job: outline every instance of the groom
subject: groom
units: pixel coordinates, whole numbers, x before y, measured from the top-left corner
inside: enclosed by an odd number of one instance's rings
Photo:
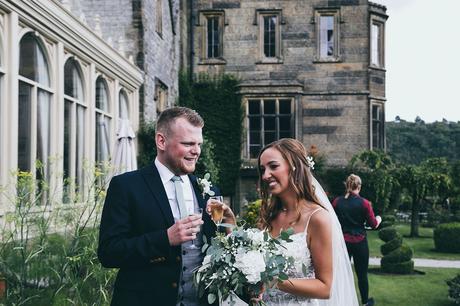
[[[200,231],[208,237],[214,235],[216,227],[207,213],[203,213],[202,217],[191,214],[200,208],[205,209],[205,200],[200,192],[196,177],[190,175],[194,170],[201,151],[203,120],[196,111],[183,107],[173,107],[162,112],[157,120],[155,138],[157,149],[157,156],[153,164],[145,168],[113,177],[110,183],[101,219],[98,257],[104,267],[119,269],[115,284],[111,305],[116,306],[133,305],[190,306],[207,305],[197,299],[195,290],[192,284],[192,270],[202,263],[203,255],[199,248],[189,248],[194,244],[202,243]],[[228,207],[225,216],[227,222],[234,223],[234,215]]]

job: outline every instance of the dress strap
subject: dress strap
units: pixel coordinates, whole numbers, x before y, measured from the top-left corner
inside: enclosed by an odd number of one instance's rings
[[[312,216],[317,212],[323,209],[324,208],[320,207],[316,209],[310,214],[310,215],[307,221],[307,223],[304,231],[305,235],[307,232],[309,223]]]

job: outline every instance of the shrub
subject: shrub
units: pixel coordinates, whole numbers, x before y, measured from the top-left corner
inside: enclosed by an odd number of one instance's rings
[[[391,240],[395,239],[399,234],[394,227],[387,227],[381,229],[378,234],[379,238],[385,242],[389,242]]]
[[[401,247],[396,249],[384,256],[381,260],[382,264],[387,263],[392,263],[405,262],[411,260],[413,253],[412,249],[408,246],[403,244]]]
[[[450,299],[454,301],[455,304],[460,304],[460,274],[457,275],[457,276],[450,280],[447,280],[446,282],[449,287],[449,293],[448,295]]]
[[[413,272],[414,268],[414,263],[413,259],[408,261],[399,263],[387,263],[385,264],[381,262],[382,270],[387,273],[402,274],[410,274]]]
[[[436,250],[442,252],[447,252],[460,253],[460,225],[459,221],[454,223],[449,223],[441,224],[436,227],[434,231],[434,242]]]
[[[245,223],[245,227],[252,228],[256,228],[262,201],[260,199],[253,202],[251,202],[244,206],[243,209],[242,219]]]
[[[381,247],[381,251],[382,255],[386,256],[386,255],[400,247],[402,244],[402,238],[400,234],[397,237],[382,245]]]
[[[385,242],[381,247],[381,252],[383,256],[381,260],[381,269],[385,272],[389,273],[404,274],[408,274],[413,273],[414,263],[411,259],[413,255],[413,250],[408,246],[402,243],[403,239],[401,234],[397,232],[393,226],[382,228],[379,232],[379,238]]]

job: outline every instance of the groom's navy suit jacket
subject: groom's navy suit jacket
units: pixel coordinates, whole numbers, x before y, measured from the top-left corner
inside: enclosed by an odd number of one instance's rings
[[[166,193],[157,168],[153,164],[145,168],[113,177],[109,186],[101,218],[98,257],[104,267],[119,269],[115,284],[112,305],[130,305],[141,306],[146,305],[171,306],[176,304],[182,263],[181,246],[170,246],[166,230],[174,224],[174,219]],[[202,230],[207,237],[213,236],[217,228],[208,215],[204,213]],[[205,201],[202,196],[195,177],[189,174],[199,206],[205,209]]]

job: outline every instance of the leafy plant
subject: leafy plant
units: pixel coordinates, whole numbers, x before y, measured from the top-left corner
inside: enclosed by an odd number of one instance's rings
[[[31,172],[17,172],[14,176],[15,188],[8,186],[3,188],[2,196],[9,201],[11,209],[5,216],[5,221],[0,232],[2,239],[0,246],[0,274],[4,275],[8,283],[7,304],[20,305],[109,305],[109,296],[115,275],[115,271],[102,268],[98,261],[96,253],[98,241],[98,232],[99,218],[105,194],[107,175],[110,169],[98,167],[87,171],[86,185],[79,193],[65,194],[69,201],[65,204],[61,202],[64,193],[58,190],[51,190],[43,175],[36,179]],[[57,175],[52,179],[58,181],[63,179]]]

